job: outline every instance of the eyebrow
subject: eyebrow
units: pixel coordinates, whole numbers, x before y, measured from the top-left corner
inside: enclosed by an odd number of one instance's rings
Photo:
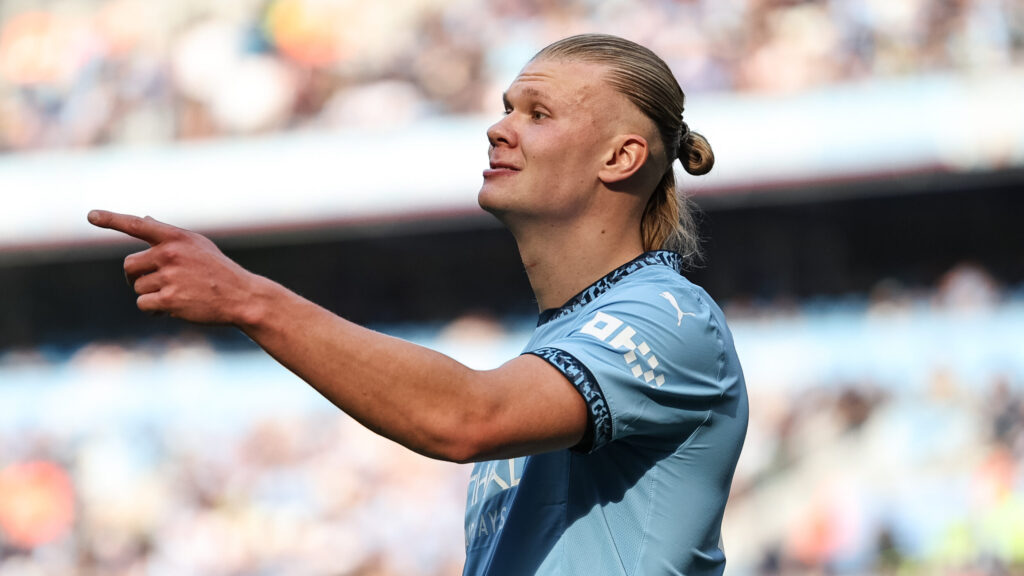
[[[540,90],[536,88],[532,87],[525,87],[521,89],[523,95],[532,97],[537,98],[544,96],[544,93]],[[502,98],[503,104],[507,107],[511,107],[510,101],[508,97],[508,91],[502,92]]]

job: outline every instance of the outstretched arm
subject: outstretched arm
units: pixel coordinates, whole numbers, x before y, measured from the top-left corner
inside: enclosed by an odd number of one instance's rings
[[[208,238],[152,219],[93,210],[88,221],[97,226],[119,231],[149,243],[149,248],[125,258],[124,273],[138,294],[137,305],[142,311],[161,312],[192,322],[236,325],[272,356],[325,396],[328,400],[372,430],[429,457],[462,462],[530,454],[572,446],[582,438],[587,418],[584,400],[558,371],[534,355],[522,355],[493,370],[476,371],[432,350],[355,325],[263,277],[250,273],[222,254]]]

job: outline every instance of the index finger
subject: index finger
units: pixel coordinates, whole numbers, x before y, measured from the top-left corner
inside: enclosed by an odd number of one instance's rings
[[[154,245],[158,244],[166,240],[179,229],[175,227],[156,220],[148,216],[144,218],[127,214],[123,214],[101,210],[91,210],[88,215],[88,221],[95,226],[121,232]]]

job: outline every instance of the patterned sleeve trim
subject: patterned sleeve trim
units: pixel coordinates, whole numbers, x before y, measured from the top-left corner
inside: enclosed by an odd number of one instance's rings
[[[587,367],[574,356],[558,348],[546,347],[527,352],[543,359],[560,371],[584,398],[588,408],[588,428],[582,441],[571,449],[575,451],[588,453],[608,443],[612,436],[612,425],[611,416],[605,396],[594,376]]]

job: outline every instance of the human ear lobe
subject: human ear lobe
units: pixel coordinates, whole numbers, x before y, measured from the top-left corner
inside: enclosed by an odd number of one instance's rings
[[[615,146],[607,157],[598,176],[602,182],[609,184],[626,180],[638,172],[644,165],[648,156],[648,145],[646,139],[638,135],[633,134],[620,137],[616,142]]]

